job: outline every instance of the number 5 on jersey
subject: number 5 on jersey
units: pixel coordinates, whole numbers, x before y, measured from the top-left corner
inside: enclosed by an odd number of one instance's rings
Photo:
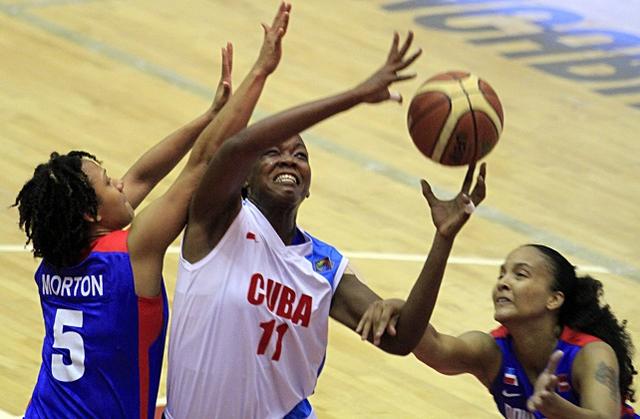
[[[267,346],[270,341],[273,334],[274,328],[276,321],[272,319],[271,321],[265,322],[260,323],[260,326],[263,330],[263,334],[260,340],[257,351],[257,355],[264,355],[266,351]],[[282,340],[284,335],[288,329],[288,325],[286,323],[282,323],[275,328],[277,336],[276,337],[276,349],[271,359],[277,362],[280,358],[282,350]]]
[[[83,312],[77,310],[57,309],[53,329],[54,342],[53,343],[53,348],[68,350],[71,364],[64,363],[62,354],[52,354],[51,368],[53,377],[59,381],[66,382],[71,382],[80,379],[84,374],[85,368],[84,364],[85,356],[84,343],[81,335],[74,331],[64,331],[64,326],[79,327],[83,327]]]

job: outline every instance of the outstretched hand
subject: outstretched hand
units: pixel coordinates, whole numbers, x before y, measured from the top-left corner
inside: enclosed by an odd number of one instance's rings
[[[527,409],[532,412],[539,411],[544,411],[546,406],[549,404],[556,395],[555,391],[558,380],[558,378],[555,374],[560,361],[563,357],[563,351],[557,350],[553,352],[545,369],[539,376],[534,385],[534,394],[527,400]]]
[[[356,88],[361,92],[362,101],[369,103],[376,103],[388,100],[392,100],[401,103],[403,98],[399,93],[389,91],[388,87],[394,82],[406,80],[414,78],[417,74],[398,74],[399,71],[403,70],[413,63],[420,55],[422,51],[420,49],[407,57],[406,56],[413,40],[413,32],[409,31],[406,39],[399,48],[400,38],[398,33],[394,32],[393,42],[384,65],[370,77]]]
[[[275,70],[279,63],[282,55],[282,47],[281,42],[287,30],[291,8],[291,4],[283,1],[280,5],[271,26],[264,23],[262,25],[264,32],[264,38],[258,59],[254,67],[258,71],[262,71],[266,75],[270,74]]]
[[[486,195],[486,163],[481,163],[480,170],[473,191],[470,193],[475,168],[475,164],[470,165],[468,169],[460,192],[452,200],[444,201],[437,198],[434,194],[428,182],[421,179],[422,192],[428,203],[431,210],[432,219],[437,230],[440,235],[447,238],[453,238],[461,229],[475,209],[484,199]]]
[[[226,46],[221,49],[222,60],[221,75],[216,91],[213,102],[210,109],[212,113],[216,113],[220,111],[225,104],[226,104],[232,93],[232,81],[231,77],[233,60],[233,46],[229,41]]]

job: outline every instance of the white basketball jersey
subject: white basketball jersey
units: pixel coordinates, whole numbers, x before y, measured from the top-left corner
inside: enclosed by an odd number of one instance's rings
[[[192,264],[181,257],[173,307],[169,349],[168,396],[166,415],[169,419],[204,418],[276,418],[309,416],[311,411],[306,398],[312,394],[325,356],[331,299],[349,261],[334,248],[303,232],[306,242],[286,247],[266,218],[251,202],[244,201],[241,210],[219,243],[204,259]],[[299,409],[303,402],[308,408]]]

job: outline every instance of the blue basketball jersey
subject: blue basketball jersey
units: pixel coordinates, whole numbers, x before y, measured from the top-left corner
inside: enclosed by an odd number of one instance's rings
[[[35,418],[153,418],[160,377],[168,317],[168,303],[163,284],[161,295],[155,298],[142,298],[135,295],[134,280],[127,247],[128,231],[115,231],[95,241],[88,255],[79,265],[58,269],[43,261],[36,272],[35,278],[40,296],[45,328],[45,334],[42,351],[42,364],[34,391],[25,415],[26,419]]]
[[[532,413],[528,411],[526,404],[528,399],[533,395],[534,389],[533,385],[529,380],[524,369],[516,357],[512,339],[506,327],[502,326],[491,332],[502,353],[502,365],[491,386],[490,391],[499,410],[506,419],[540,419],[545,417],[539,412]],[[580,395],[574,391],[572,384],[571,369],[575,358],[579,352],[586,344],[600,340],[599,338],[564,327],[555,350],[561,350],[564,354],[557,368],[556,373],[558,380],[556,391],[560,396],[574,404],[580,405]],[[626,419],[635,417],[632,409],[625,405],[621,412],[621,418]]]

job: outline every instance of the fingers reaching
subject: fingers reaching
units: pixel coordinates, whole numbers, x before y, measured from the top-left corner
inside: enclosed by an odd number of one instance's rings
[[[555,350],[552,354],[545,370],[550,374],[555,374],[555,372],[558,366],[560,361],[563,357],[564,353],[560,350]]]
[[[407,37],[400,50],[398,51],[399,55],[404,56],[410,47],[413,40],[414,35],[412,31],[409,31]]]
[[[427,181],[421,178],[420,182],[422,189],[423,196],[425,197],[430,207],[431,207],[438,203],[438,199],[435,196],[431,188],[431,187]]]
[[[397,31],[394,31],[392,43],[391,47],[388,54],[387,60],[390,61],[394,59],[398,52],[399,39],[399,35]]]
[[[221,82],[227,82],[231,87],[231,78],[233,62],[233,46],[231,42],[227,42],[226,46],[222,48],[222,56],[221,79],[220,77]]]
[[[265,36],[271,31],[275,32],[276,36],[277,34],[280,39],[286,33],[288,25],[289,19],[289,14],[291,10],[291,3],[282,2],[270,26],[262,22],[262,26],[265,32]]]
[[[475,162],[470,164],[469,164],[462,186],[461,191],[466,194],[468,194],[470,190],[475,170]]]
[[[389,87],[392,83],[415,78],[417,74],[399,74],[399,71],[403,70],[413,63],[421,54],[420,50],[412,54],[407,58],[406,56],[413,40],[413,33],[409,32],[406,39],[400,44],[400,35],[394,31],[391,48],[388,53],[386,61],[383,66],[376,71],[372,76],[358,86],[361,94],[360,101],[368,103],[377,103],[389,100],[401,103],[402,97],[399,93],[389,91]]]
[[[409,31],[407,37],[400,48],[398,49],[400,39],[398,33],[394,32],[393,42],[387,58],[387,63],[391,68],[395,75],[394,81],[401,81],[410,79],[416,77],[415,73],[403,75],[397,74],[397,72],[406,68],[414,62],[421,54],[421,48],[406,58],[405,57],[412,44],[414,36],[412,31]]]
[[[221,110],[224,105],[226,104],[232,93],[232,75],[231,77],[233,60],[233,47],[229,41],[225,47],[221,47],[221,73],[217,88],[215,93],[213,102],[209,110],[215,113]]]
[[[486,163],[482,163],[480,167],[479,173],[477,177],[476,184],[473,189],[470,196],[473,203],[476,205],[480,204],[486,196]]]

